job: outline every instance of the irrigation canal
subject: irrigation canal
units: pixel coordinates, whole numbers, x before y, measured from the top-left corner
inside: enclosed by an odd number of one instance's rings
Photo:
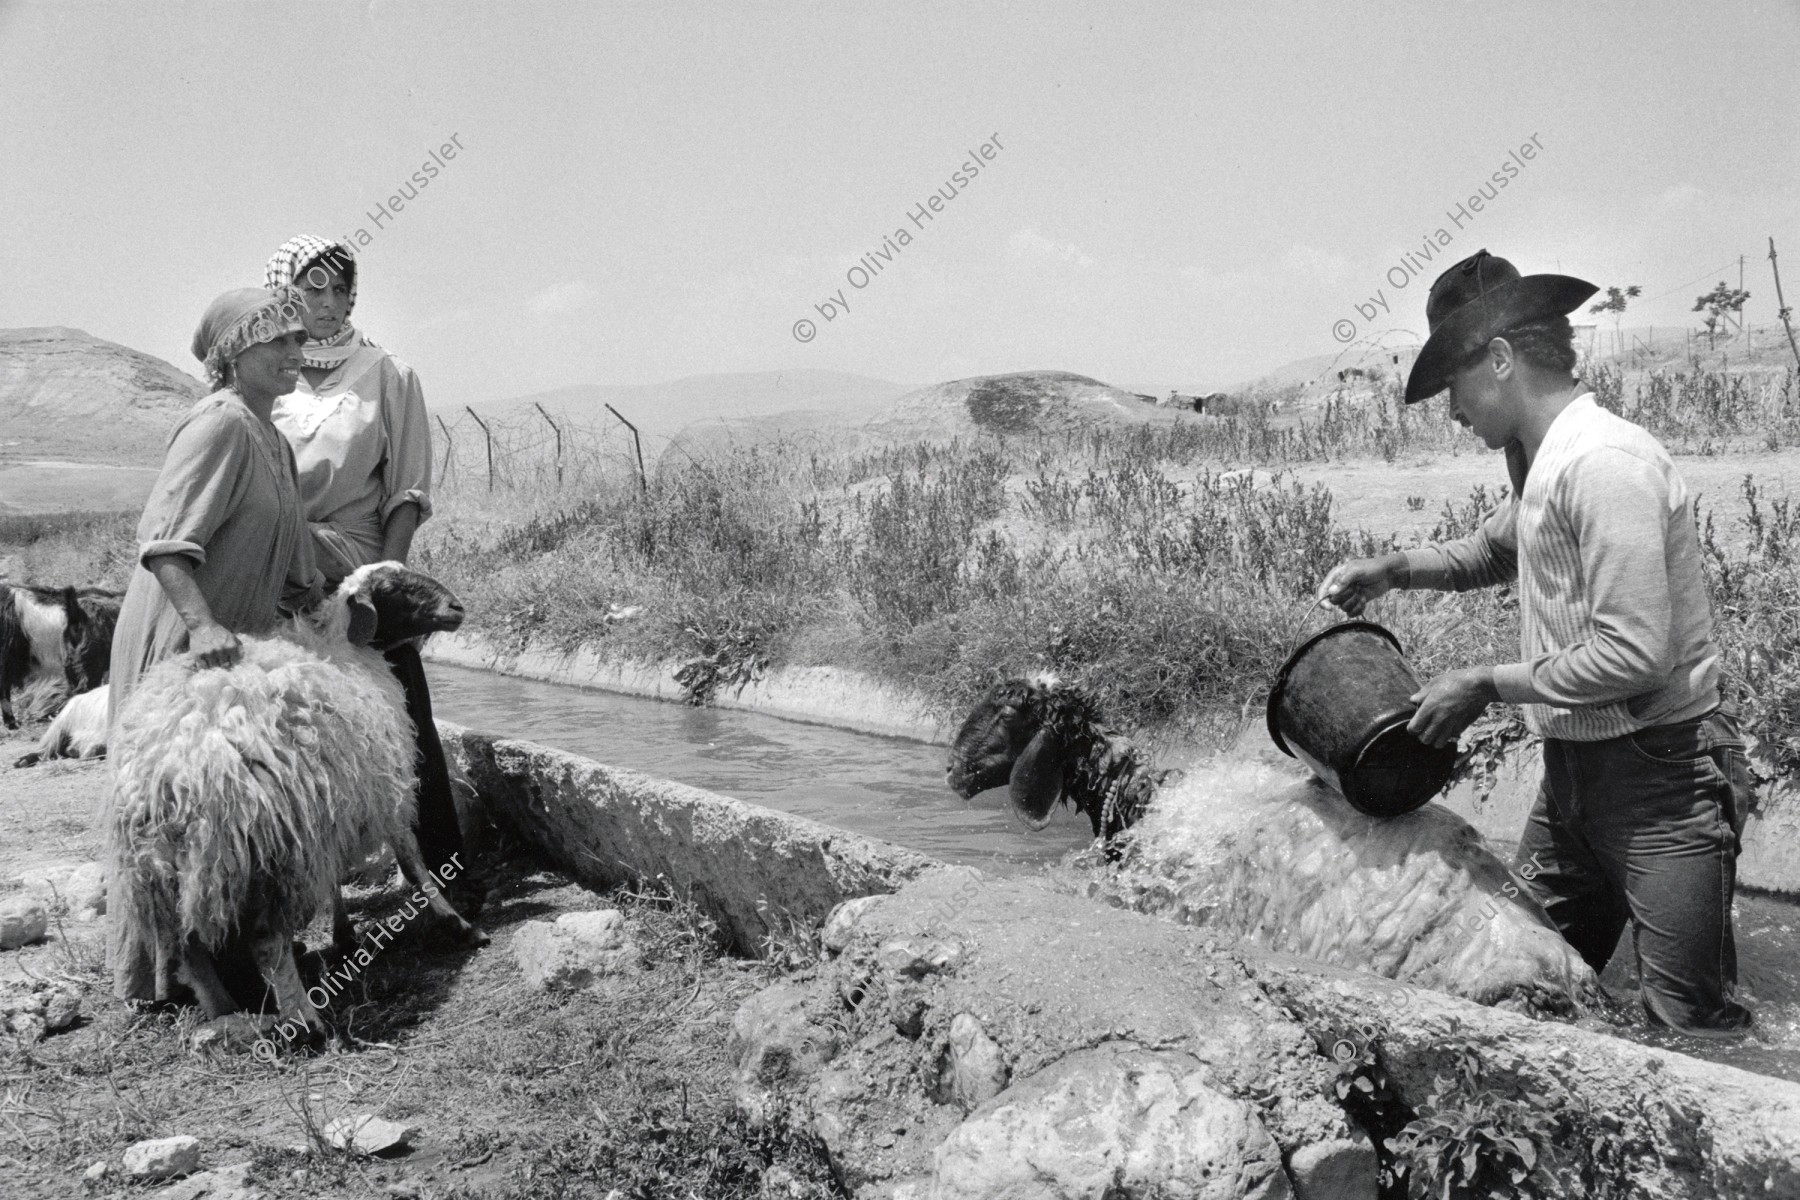
[[[915,848],[941,860],[1006,875],[1050,867],[1091,838],[1087,818],[1065,811],[1042,833],[1030,834],[1015,822],[999,789],[964,802],[944,785],[945,748],[796,722],[749,712],[685,706],[435,664],[430,669],[436,715],[475,729],[506,734]],[[1759,1021],[1758,1032],[1743,1042],[1705,1043],[1644,1028],[1627,1031],[1638,1041],[1800,1082],[1800,906],[1763,895],[1739,894],[1735,911],[1741,982]],[[1617,992],[1633,993],[1627,936],[1603,979]]]

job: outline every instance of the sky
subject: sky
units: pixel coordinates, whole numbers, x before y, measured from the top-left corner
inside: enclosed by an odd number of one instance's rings
[[[1751,322],[1775,321],[1767,239],[1782,252],[1790,303],[1800,292],[1800,4],[1389,3],[1372,12],[1339,3],[841,4],[0,3],[0,327],[69,325],[199,371],[187,348],[202,311],[218,292],[261,282],[262,263],[293,233],[353,237],[359,253],[358,325],[417,369],[433,405],[456,407],[582,383],[650,383],[698,374],[821,367],[911,384],[1016,370],[1066,369],[1139,391],[1225,387],[1303,356],[1418,340],[1429,283],[1441,268],[1484,247],[1521,267],[1644,288],[1625,323],[1694,326],[1693,297],[1743,270]],[[416,194],[397,211],[377,210],[404,185]],[[980,172],[952,177],[986,143]],[[942,210],[909,217],[936,192]]]

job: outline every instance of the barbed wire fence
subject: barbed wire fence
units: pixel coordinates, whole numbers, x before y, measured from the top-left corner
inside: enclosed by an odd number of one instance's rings
[[[467,406],[457,413],[433,413],[434,487],[471,491],[536,491],[590,488],[608,482],[643,487],[646,479],[641,438],[623,418],[610,413],[597,420],[548,411],[535,403],[528,409],[503,415],[479,414]]]

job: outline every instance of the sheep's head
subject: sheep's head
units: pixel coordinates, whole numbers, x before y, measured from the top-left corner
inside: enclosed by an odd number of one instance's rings
[[[964,798],[1006,783],[1015,809],[1028,826],[1037,830],[1048,823],[1050,812],[1063,793],[1064,750],[1059,737],[1048,727],[1048,702],[1062,687],[1054,676],[1036,676],[1029,679],[1017,678],[1000,682],[977,702],[954,739],[948,760],[947,785]]]
[[[450,590],[430,576],[394,561],[370,564],[355,571],[343,581],[332,599],[340,603],[347,623],[343,631],[348,641],[384,650],[409,639],[435,632],[456,630],[463,623],[465,611]]]

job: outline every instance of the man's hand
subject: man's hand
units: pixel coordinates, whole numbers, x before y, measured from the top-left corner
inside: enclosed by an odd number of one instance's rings
[[[1452,744],[1465,729],[1479,717],[1488,705],[1499,700],[1491,667],[1479,667],[1447,672],[1434,678],[1409,699],[1420,707],[1409,723],[1408,730],[1427,746],[1440,747]]]
[[[220,624],[209,622],[191,631],[188,642],[188,649],[195,657],[199,668],[230,667],[242,657],[242,647],[237,635]]]
[[[1405,586],[1407,569],[1404,555],[1396,553],[1380,557],[1351,560],[1337,565],[1324,579],[1316,597],[1319,602],[1334,604],[1351,616],[1359,615],[1366,605],[1393,588]]]

